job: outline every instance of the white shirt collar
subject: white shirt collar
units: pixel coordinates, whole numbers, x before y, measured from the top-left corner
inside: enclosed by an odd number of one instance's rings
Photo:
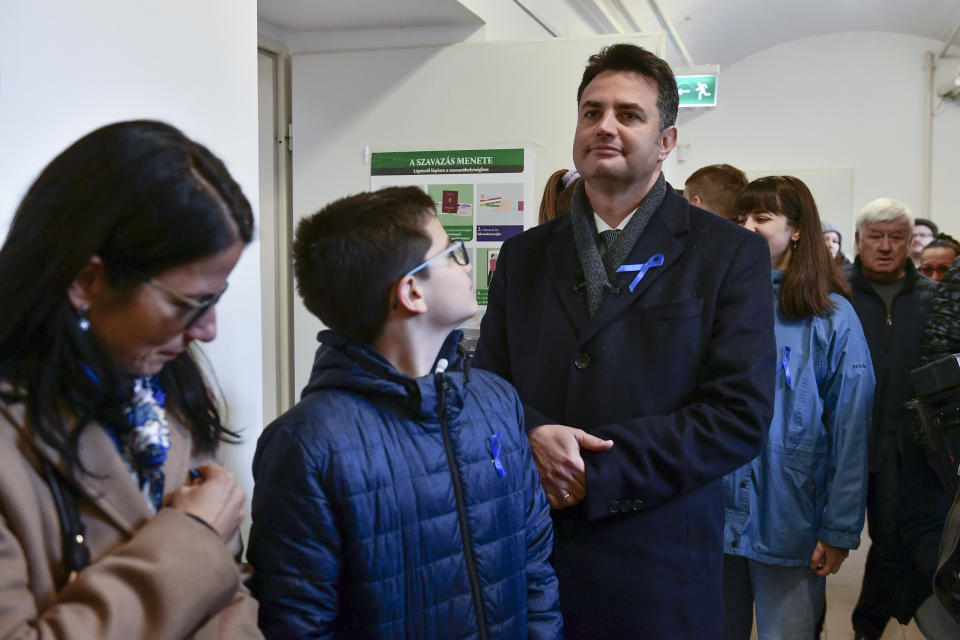
[[[613,228],[594,212],[593,214],[597,229],[598,234]],[[615,229],[621,230],[624,229],[627,224],[636,212],[636,209],[625,217]]]

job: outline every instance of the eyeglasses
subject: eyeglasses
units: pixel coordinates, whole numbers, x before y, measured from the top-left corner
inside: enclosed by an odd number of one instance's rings
[[[911,238],[924,238],[924,239],[928,238],[932,239],[935,235],[929,231],[914,231]]]
[[[466,248],[462,240],[458,240],[442,252],[426,260],[411,270],[406,273],[402,277],[410,276],[415,274],[425,268],[432,262],[448,255],[450,255],[458,265],[465,266],[470,264],[469,256]]]
[[[184,328],[187,329],[193,325],[213,307],[219,302],[228,287],[227,281],[219,293],[201,300],[186,296],[175,291],[161,284],[153,278],[144,278],[147,283],[168,294],[192,309],[187,322]]]
[[[451,256],[456,263],[461,266],[470,265],[469,254],[462,240],[458,240],[450,245],[449,247],[440,253],[427,259],[403,275],[401,279],[408,276],[412,276],[428,266],[432,262],[446,256]],[[396,294],[391,308],[396,309],[399,305],[399,295]]]

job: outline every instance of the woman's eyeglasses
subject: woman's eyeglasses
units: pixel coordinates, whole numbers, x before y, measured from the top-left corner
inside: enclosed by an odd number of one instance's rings
[[[213,307],[219,302],[228,287],[227,281],[218,294],[199,299],[187,296],[177,292],[161,284],[153,278],[134,272],[135,274],[142,278],[145,282],[171,296],[181,303],[191,308],[187,322],[184,328],[185,330],[193,325]]]

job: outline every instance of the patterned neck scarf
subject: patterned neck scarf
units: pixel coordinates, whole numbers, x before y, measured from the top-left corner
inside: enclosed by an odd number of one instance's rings
[[[662,203],[666,195],[666,183],[662,172],[654,185],[638,207],[633,216],[606,251],[605,260],[601,259],[597,243],[597,231],[593,216],[593,210],[586,195],[583,181],[578,182],[575,188],[571,209],[571,223],[578,254],[585,277],[589,315],[593,317],[606,291],[619,292],[609,278],[605,261],[610,268],[611,273],[616,271],[630,253],[652,216]]]
[[[168,425],[164,407],[166,398],[156,376],[136,378],[133,384],[133,394],[129,404],[124,411],[125,425],[110,425],[115,442],[128,469],[148,504],[156,512],[161,508],[164,484],[163,466],[170,445]]]

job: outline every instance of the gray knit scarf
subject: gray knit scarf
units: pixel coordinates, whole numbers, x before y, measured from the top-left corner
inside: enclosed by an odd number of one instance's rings
[[[571,209],[571,223],[580,262],[585,278],[589,315],[594,315],[606,290],[616,293],[620,292],[609,280],[598,247],[598,234],[592,208],[587,198],[583,180],[579,180],[575,188]],[[661,206],[666,194],[666,183],[662,172],[656,182],[620,234],[613,246],[609,249],[614,270],[623,264],[656,210]]]

